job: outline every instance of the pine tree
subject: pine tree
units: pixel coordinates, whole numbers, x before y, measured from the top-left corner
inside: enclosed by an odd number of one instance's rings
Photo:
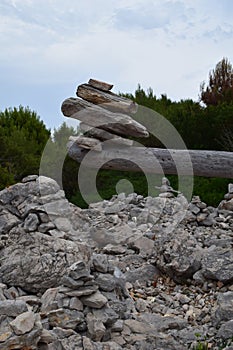
[[[227,58],[223,58],[220,62],[218,62],[214,70],[210,71],[209,76],[209,81],[206,87],[204,81],[200,87],[201,92],[200,99],[206,106],[213,105],[217,105],[224,102],[231,103],[233,102],[233,68],[231,64]]]
[[[28,108],[20,106],[19,108],[7,109],[3,112],[0,112],[0,142],[1,146],[0,167],[0,188],[4,188],[4,187],[22,179],[22,177],[32,174],[38,174],[39,172],[40,158],[46,143],[50,135],[50,131],[45,126],[36,113]]]

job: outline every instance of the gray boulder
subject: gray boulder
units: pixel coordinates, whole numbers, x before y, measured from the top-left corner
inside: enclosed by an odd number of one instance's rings
[[[14,185],[0,192],[0,204],[4,205],[6,209],[0,208],[0,226],[5,234],[4,243],[1,250],[0,263],[0,280],[4,283],[10,286],[18,286],[29,292],[43,292],[47,289],[60,285],[62,277],[67,274],[68,269],[71,265],[80,260],[89,264],[90,256],[90,248],[84,244],[79,242],[74,242],[75,237],[75,233],[69,220],[69,216],[71,208],[63,193],[55,181],[45,177],[41,176],[30,180],[30,181]],[[60,221],[65,216],[64,220],[70,224],[71,230],[67,233],[59,230],[64,227],[57,227],[57,235],[50,234],[50,228],[55,228],[59,217]],[[17,216],[11,213],[16,212]]]
[[[51,237],[38,232],[25,232],[23,228],[15,228],[11,230],[7,244],[7,246],[2,250],[2,254],[0,260],[0,275],[3,283],[13,286],[19,286],[28,291],[33,292],[44,291],[49,288],[55,287],[59,285],[63,276],[67,273],[67,268],[78,260],[82,259],[88,263],[90,256],[90,250],[85,245],[68,240]]]
[[[228,322],[222,324],[218,331],[217,335],[219,338],[226,339],[230,339],[232,337],[233,331],[233,319],[229,321],[226,321]]]
[[[15,317],[19,315],[24,312],[28,311],[27,306],[25,302],[20,300],[3,300],[5,301],[0,301],[0,315],[4,315],[10,317]]]
[[[192,278],[193,274],[201,268],[201,261],[203,254],[203,250],[195,239],[185,230],[179,227],[175,232],[167,233],[162,234],[157,236],[155,240],[155,246],[157,259],[156,260],[157,266],[161,271],[165,273],[171,277],[177,282],[185,282],[188,278]]]
[[[217,301],[217,308],[215,312],[215,322],[217,325],[223,322],[224,321],[229,321],[233,319],[233,292],[229,291],[228,292],[222,293],[219,294]]]
[[[207,279],[211,279],[220,281],[224,283],[228,283],[233,281],[233,252],[231,248],[222,248],[218,246],[211,246],[208,250],[204,255],[202,261],[202,272],[203,276]]]

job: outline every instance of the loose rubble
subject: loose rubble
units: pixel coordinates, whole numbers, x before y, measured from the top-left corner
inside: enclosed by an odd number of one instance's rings
[[[111,200],[91,204],[88,209],[82,210],[67,201],[63,192],[54,180],[41,176],[29,176],[20,183],[0,191],[0,349],[48,350],[79,349],[89,350],[152,349],[194,349],[198,341],[208,342],[208,349],[229,349],[233,332],[233,255],[232,251],[233,235],[233,185],[229,183],[228,192],[217,208],[209,207],[196,196],[188,204],[182,194],[173,190],[165,178],[158,196],[145,198],[135,193],[114,195]]]

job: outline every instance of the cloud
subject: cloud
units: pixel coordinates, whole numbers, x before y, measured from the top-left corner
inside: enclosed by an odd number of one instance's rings
[[[201,81],[208,77],[208,72],[224,55],[233,60],[232,34],[231,1],[202,0],[173,0],[120,0],[116,1],[112,0],[81,0],[77,1],[45,0],[36,1],[24,0],[0,0],[0,43],[1,47],[0,64],[0,84],[6,87],[0,96],[0,110],[7,106],[22,103],[35,106],[38,110],[49,111],[45,118],[50,125],[55,122],[52,119],[60,107],[61,99],[75,94],[76,85],[86,81],[91,77],[105,80],[115,84],[115,91],[133,92],[139,82],[145,89],[151,86],[158,95],[165,93],[173,99],[190,98],[197,98]],[[54,115],[51,110],[54,104]]]
[[[179,1],[166,1],[162,2],[158,1],[147,1],[147,6],[145,6],[145,2],[142,2],[135,6],[124,7],[117,10],[115,16],[115,23],[116,27],[122,30],[127,29],[132,29],[139,28],[147,30],[158,28],[163,28],[176,21],[180,19],[180,16],[185,17],[185,7],[183,3]]]

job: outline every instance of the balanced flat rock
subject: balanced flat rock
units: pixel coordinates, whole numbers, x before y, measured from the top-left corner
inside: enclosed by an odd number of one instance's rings
[[[111,92],[102,91],[95,88],[94,87],[87,84],[83,84],[78,86],[77,91],[77,96],[87,101],[101,106],[102,107],[114,112],[131,113],[136,113],[137,111],[138,105],[134,102],[131,100],[117,95]]]
[[[133,119],[129,116],[121,113],[114,113],[98,106],[78,98],[74,98],[70,97],[64,101],[61,107],[62,112],[64,116],[73,118],[81,121],[93,127],[96,127],[116,134],[122,136],[122,135],[136,137],[148,137],[149,133],[145,127]]]
[[[95,128],[81,122],[79,126],[81,131],[83,131],[85,136],[95,138],[101,141],[109,141],[113,144],[118,144],[121,146],[131,147],[133,144],[133,140],[128,139],[117,136],[107,131],[97,128]]]
[[[113,85],[108,83],[93,79],[90,79],[88,82],[88,84],[95,88],[99,89],[103,91],[110,91],[113,87]]]
[[[86,149],[91,149],[96,151],[101,152],[102,150],[101,142],[98,139],[94,138],[87,137],[83,136],[70,136],[69,139],[69,141],[71,141],[75,143],[80,147]]]

